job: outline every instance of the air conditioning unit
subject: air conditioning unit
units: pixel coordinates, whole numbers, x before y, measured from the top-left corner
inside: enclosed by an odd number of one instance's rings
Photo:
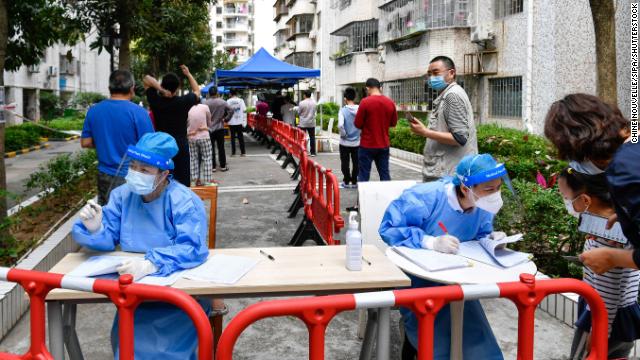
[[[54,66],[49,66],[47,70],[47,76],[49,77],[53,77],[57,76],[58,70],[58,68]]]
[[[35,64],[37,65],[31,65],[27,67],[27,71],[30,73],[39,73],[40,71],[39,64]]]
[[[316,39],[317,37],[317,32],[316,30],[312,30],[309,34],[309,36],[308,34],[309,39]]]
[[[494,39],[495,35],[492,24],[493,23],[487,22],[481,23],[472,28],[471,32],[470,37],[471,42],[476,43],[482,43]]]

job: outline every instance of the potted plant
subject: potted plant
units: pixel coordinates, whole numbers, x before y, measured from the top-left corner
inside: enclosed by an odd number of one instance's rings
[[[427,104],[426,102],[422,102],[421,104],[420,102],[420,109],[421,111],[425,111],[425,113],[428,109],[427,108]]]

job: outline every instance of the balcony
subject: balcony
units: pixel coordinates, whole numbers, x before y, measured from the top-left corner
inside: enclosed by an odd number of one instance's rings
[[[313,52],[295,52],[285,57],[284,61],[290,64],[302,67],[309,68],[313,68]]]
[[[379,37],[381,43],[400,41],[419,35],[429,30],[446,28],[465,27],[469,26],[468,18],[469,14],[471,0],[432,0],[428,2],[420,0],[393,0],[391,1],[385,1],[380,7]]]
[[[223,17],[247,16],[252,12],[250,11],[251,7],[246,3],[226,3],[223,8]]]
[[[285,3],[284,0],[278,0],[274,5],[274,22],[278,22],[283,15],[288,15],[288,8]]]
[[[248,47],[249,43],[248,39],[233,39],[225,38],[223,41],[223,45],[225,48],[236,47]]]
[[[303,34],[309,34],[313,30],[313,26],[314,14],[300,14],[291,17],[287,22],[288,30],[290,35],[287,40],[295,40],[296,35]]]
[[[332,37],[333,58],[338,66],[347,64],[351,62],[349,56],[354,53],[365,52],[377,52],[378,40],[378,19],[370,19],[368,20],[351,22],[331,33]]]

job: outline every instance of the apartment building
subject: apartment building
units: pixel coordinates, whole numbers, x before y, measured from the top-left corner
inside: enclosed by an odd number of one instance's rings
[[[76,92],[97,92],[108,96],[108,79],[110,72],[110,60],[108,52],[98,54],[97,50],[92,50],[88,47],[95,39],[95,33],[87,35],[87,39],[72,46],[58,44],[54,44],[46,50],[41,62],[37,65],[31,66],[23,66],[15,72],[4,71],[4,97],[5,104],[15,104],[15,110],[5,112],[5,119],[9,125],[19,124],[23,122],[23,117],[37,121],[40,117],[40,104],[39,100],[41,92],[52,92],[64,99],[70,99]]]
[[[436,94],[423,86],[429,60],[438,55],[450,56],[456,64],[459,82],[469,93],[478,123],[493,122],[538,133],[542,133],[545,114],[551,103],[569,93],[576,92],[596,93],[595,43],[593,25],[588,0],[555,1],[547,0],[330,0],[333,22],[331,57],[335,64],[335,76],[328,80],[335,82],[337,96],[347,86],[355,86],[361,95],[364,90],[362,84],[368,77],[375,77],[383,81],[383,92],[398,103],[417,111],[428,111]],[[630,4],[623,0],[616,0],[616,24],[618,55],[618,83],[619,105],[625,114],[629,116],[629,92]],[[321,83],[328,81],[326,75],[322,74]]]
[[[215,46],[215,51],[224,51],[237,56],[239,63],[243,63],[251,57],[255,51],[254,43],[255,39],[254,4],[253,0],[224,0],[219,1],[215,4],[210,6],[210,26],[211,32]]]

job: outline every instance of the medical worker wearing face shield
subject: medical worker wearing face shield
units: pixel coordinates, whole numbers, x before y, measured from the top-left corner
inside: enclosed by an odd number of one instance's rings
[[[382,238],[389,246],[404,246],[412,248],[424,248],[446,253],[456,253],[461,242],[489,237],[498,240],[506,236],[503,232],[494,232],[492,222],[495,214],[499,211],[503,204],[500,190],[504,179],[508,181],[506,169],[503,164],[499,164],[488,154],[466,155],[457,166],[455,176],[444,178],[434,182],[419,184],[407,190],[387,208],[379,229]],[[465,301],[463,331],[463,354],[465,359],[504,359],[479,301]],[[450,359],[450,310],[448,304],[438,314],[435,321],[434,359]],[[402,359],[414,359],[418,345],[417,334],[417,320],[411,311],[401,308],[405,331]],[[413,288],[436,286],[440,284],[411,276]],[[443,222],[448,231],[446,235],[437,223]]]
[[[207,222],[203,203],[191,190],[171,178],[168,171],[174,168],[172,158],[179,152],[176,140],[165,132],[146,133],[135,146],[129,146],[124,161],[130,161],[125,184],[114,189],[111,193],[108,204],[103,208],[91,201],[80,211],[80,220],[75,223],[72,232],[73,238],[79,244],[96,251],[114,251],[119,244],[122,251],[145,253],[144,257],[129,259],[117,269],[120,274],[132,274],[135,281],[149,274],[165,276],[177,271],[198,266],[206,260],[208,253],[206,241]],[[145,302],[138,307],[135,313],[135,359],[196,359],[197,336],[192,321],[182,310],[165,303]],[[112,330],[112,342],[115,358],[118,358],[117,315]],[[205,312],[209,311],[210,303],[200,300]]]

